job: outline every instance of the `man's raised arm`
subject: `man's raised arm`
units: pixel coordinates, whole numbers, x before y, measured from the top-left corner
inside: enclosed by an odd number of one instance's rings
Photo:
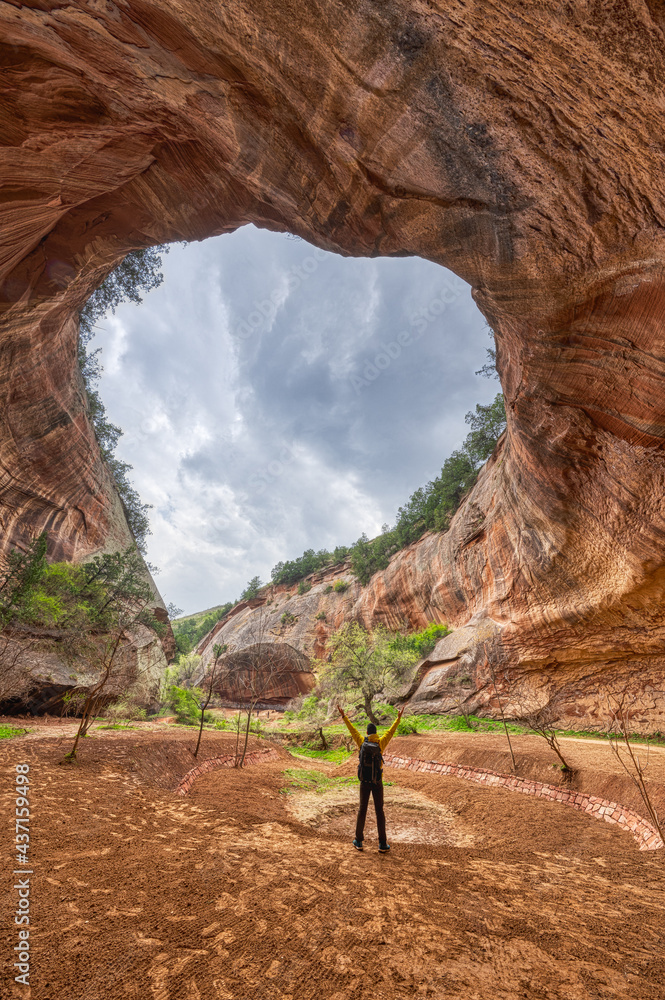
[[[362,745],[363,739],[359,731],[355,728],[346,715],[340,705],[338,705],[338,710],[354,741],[359,749]]]
[[[403,708],[401,708],[398,713],[397,717],[387,732],[380,738],[379,743],[381,751],[383,752],[392,738],[398,726],[403,714]]]

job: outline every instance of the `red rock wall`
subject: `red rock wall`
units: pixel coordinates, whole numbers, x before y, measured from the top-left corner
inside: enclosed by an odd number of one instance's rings
[[[483,620],[502,676],[532,674],[529,690],[566,688],[571,712],[604,677],[637,683],[651,715],[663,686],[665,351],[664,37],[661,5],[628,0],[620,4],[441,0],[313,5],[284,1],[181,5],[168,1],[8,0],[0,12],[3,53],[0,170],[2,185],[0,269],[0,524],[3,550],[37,530],[50,529],[57,557],[78,558],[126,538],[126,527],[88,425],[75,361],[76,311],[109,270],[132,248],[178,239],[201,239],[248,222],[297,233],[321,247],[353,255],[417,254],[450,267],[472,284],[477,302],[495,330],[508,415],[507,442],[446,539],[424,544],[433,561],[421,583],[422,555],[402,559],[408,610],[436,606],[456,624]],[[390,573],[373,583],[367,601],[385,618],[396,608]]]

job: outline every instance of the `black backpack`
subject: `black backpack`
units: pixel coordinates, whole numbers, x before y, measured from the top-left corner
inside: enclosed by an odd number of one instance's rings
[[[382,779],[382,768],[383,760],[380,746],[378,742],[369,741],[366,736],[360,748],[358,769],[357,774],[360,781],[368,782],[374,784],[380,783]]]

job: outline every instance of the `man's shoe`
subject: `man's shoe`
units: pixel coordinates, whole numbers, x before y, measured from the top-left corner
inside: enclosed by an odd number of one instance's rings
[[[353,845],[355,849],[359,851],[363,851],[363,846],[362,842],[354,838],[353,841]]]
[[[379,853],[386,853],[390,851],[390,845],[386,843],[380,843],[378,849]]]

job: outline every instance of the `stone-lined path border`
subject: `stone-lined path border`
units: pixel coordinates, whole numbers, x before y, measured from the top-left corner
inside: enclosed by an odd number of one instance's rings
[[[184,796],[189,792],[195,780],[203,774],[216,769],[226,767],[235,767],[236,754],[228,754],[204,760],[200,765],[189,770],[179,783],[176,789],[176,794]],[[250,765],[274,759],[279,759],[280,755],[275,748],[246,754],[243,766]]]
[[[632,835],[637,842],[640,850],[655,850],[664,846],[662,839],[652,824],[634,811],[620,804],[587,794],[535,781],[478,768],[469,767],[432,760],[428,761],[385,753],[384,763],[389,767],[419,772],[451,775],[483,785],[499,787],[568,805],[593,817],[615,824]]]

